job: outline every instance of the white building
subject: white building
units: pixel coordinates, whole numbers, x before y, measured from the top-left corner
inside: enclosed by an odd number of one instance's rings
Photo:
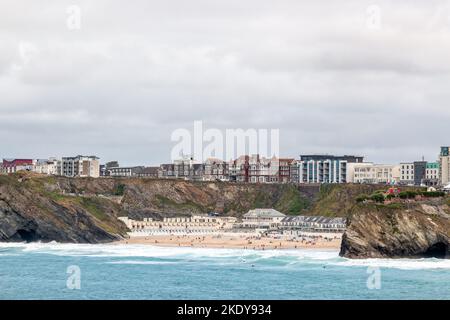
[[[190,217],[167,217],[162,220],[154,220],[151,218],[145,218],[141,221],[129,219],[128,217],[119,217],[119,219],[125,223],[127,227],[131,230],[131,234],[135,236],[155,235],[174,234],[182,235],[187,234],[202,234],[215,233],[223,231],[230,231],[235,225],[237,218],[233,217],[216,217],[204,215],[194,215]]]
[[[446,185],[450,183],[450,147],[446,146],[447,147],[441,147],[441,151],[439,157],[440,180],[440,184],[445,186]]]
[[[49,159],[38,159],[33,166],[33,171],[41,174],[52,175],[59,175],[60,173],[61,164],[60,162],[62,161],[55,159],[57,158],[51,158]]]
[[[280,228],[291,231],[316,232],[332,232],[341,233],[345,232],[347,219],[339,217],[332,218],[320,216],[292,216],[283,218],[280,225]]]
[[[344,156],[322,155],[300,155],[299,172],[299,183],[347,183],[347,166],[351,163],[363,163],[363,157],[357,156],[350,156],[346,155]]]
[[[111,167],[105,170],[107,171],[109,176],[114,177],[133,177],[138,176],[140,172],[144,171],[144,166],[137,166],[133,167]]]
[[[100,177],[100,169],[99,158],[95,156],[85,156],[79,155],[74,157],[63,157],[61,163],[61,170],[60,168],[61,175],[69,177]]]
[[[348,163],[347,166],[347,182],[358,183],[383,184],[395,184],[399,183],[400,179],[400,166],[398,165],[381,164],[365,163]]]
[[[414,169],[414,163],[400,163],[400,183],[402,184],[413,185],[415,180]]]
[[[281,223],[281,221],[286,215],[276,210],[272,209],[255,209],[251,210],[243,216],[242,226],[246,228],[252,228],[267,229],[275,227]]]

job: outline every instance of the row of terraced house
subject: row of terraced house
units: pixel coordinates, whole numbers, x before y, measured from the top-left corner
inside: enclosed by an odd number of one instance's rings
[[[199,162],[192,158],[187,158],[176,160],[171,163],[154,166],[140,166],[124,167],[119,165],[117,161],[112,161],[101,165],[97,156],[80,156],[44,159],[4,159],[0,166],[0,173],[12,173],[23,170],[32,171],[43,174],[60,175],[70,177],[99,177],[103,176],[118,177],[138,177],[168,179],[181,179],[197,181],[226,181],[248,183],[297,183],[304,184],[339,183],[358,183],[406,185],[447,186],[450,182],[450,147],[442,147],[436,162],[421,161],[405,162],[393,165],[365,162],[362,156],[346,155],[342,156],[324,155],[301,155],[300,159],[275,157],[269,158],[258,155],[245,155],[229,161],[214,158],[210,158],[203,162]]]

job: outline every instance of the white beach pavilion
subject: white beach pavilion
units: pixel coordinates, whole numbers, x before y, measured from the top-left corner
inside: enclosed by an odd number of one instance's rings
[[[278,226],[286,215],[276,210],[272,209],[254,209],[251,210],[243,216],[243,221],[242,223],[243,227],[250,228],[267,229]]]

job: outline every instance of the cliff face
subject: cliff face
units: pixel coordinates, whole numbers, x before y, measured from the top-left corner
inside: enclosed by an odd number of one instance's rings
[[[114,179],[110,178],[92,179],[70,179],[57,177],[53,184],[54,192],[63,193],[89,194],[97,196],[101,195],[110,198],[115,196],[121,207],[130,217],[135,218],[149,217],[160,218],[164,216],[185,215],[215,211],[234,216],[241,216],[250,209],[261,207],[271,207],[287,214],[299,214],[309,208],[319,190],[318,186],[297,187],[292,185],[268,184],[245,184],[214,182],[195,182],[180,180],[139,179]]]
[[[264,185],[198,182],[191,182],[179,180],[91,178],[71,178],[48,176],[41,176],[29,173],[20,173],[7,176],[0,176],[0,241],[49,241],[91,243],[112,241],[127,235],[126,226],[116,217],[125,215],[134,218],[150,217],[159,218],[166,216],[183,215],[216,211],[229,215],[241,216],[250,209],[260,207],[272,207],[288,214],[298,214],[309,208],[319,189],[315,186],[300,188],[290,185]]]
[[[47,241],[92,243],[112,241],[126,236],[127,228],[117,217],[122,216],[138,219],[145,217],[161,218],[166,216],[185,215],[215,211],[228,215],[240,217],[250,209],[267,207],[274,208],[286,214],[301,214],[335,216],[350,216],[348,229],[343,238],[341,255],[352,258],[377,257],[436,256],[448,251],[450,230],[449,203],[430,201],[419,204],[395,204],[397,206],[368,204],[355,205],[357,196],[363,193],[369,194],[381,187],[366,185],[355,185],[301,186],[274,184],[244,184],[213,182],[192,182],[180,180],[91,178],[71,178],[48,176],[40,176],[28,173],[21,173],[7,176],[0,175],[0,241]]]
[[[35,179],[21,178],[17,175],[12,176],[0,176],[0,241],[48,241],[90,243],[106,242],[118,239],[125,235],[127,230],[123,223],[115,218],[122,212],[121,207],[113,202],[105,199],[85,197],[67,196],[51,191],[51,179]]]
[[[352,210],[347,229],[343,237],[340,255],[349,258],[416,258],[427,257],[450,258],[450,208],[444,199],[436,199],[427,201],[404,203],[397,203],[389,205],[379,204],[358,204]]]

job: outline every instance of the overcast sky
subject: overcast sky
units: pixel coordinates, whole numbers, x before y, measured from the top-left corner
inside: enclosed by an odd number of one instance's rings
[[[450,145],[450,1],[313,1],[219,0],[117,1],[110,0],[70,1],[1,0],[0,6],[0,157],[45,157],[96,153],[102,161],[117,160],[123,165],[154,164],[170,161],[171,148],[176,144],[170,140],[171,133],[178,128],[193,129],[194,120],[202,120],[205,128],[276,128],[280,129],[280,151],[282,155],[296,157],[303,153],[358,154],[373,162],[388,163],[417,160],[424,156],[428,160],[436,160],[440,145]],[[78,7],[81,11],[80,21],[76,15]]]

